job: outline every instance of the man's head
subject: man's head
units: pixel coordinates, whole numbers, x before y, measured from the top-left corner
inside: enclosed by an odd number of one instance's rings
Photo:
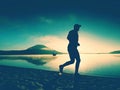
[[[82,26],[78,24],[74,24],[74,30],[79,31],[79,28]]]

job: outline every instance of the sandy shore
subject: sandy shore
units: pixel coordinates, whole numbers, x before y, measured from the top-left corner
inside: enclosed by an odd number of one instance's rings
[[[72,75],[74,74],[64,74],[61,76],[58,75],[58,72],[50,71],[41,70],[31,69],[22,68],[14,67],[4,66],[0,66],[0,90],[120,90],[120,86],[119,81],[120,83],[120,78],[109,78],[105,77],[87,76],[83,75],[77,76]]]

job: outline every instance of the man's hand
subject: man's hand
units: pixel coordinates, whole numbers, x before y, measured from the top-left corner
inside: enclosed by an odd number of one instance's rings
[[[79,42],[78,45],[79,46],[80,46]]]

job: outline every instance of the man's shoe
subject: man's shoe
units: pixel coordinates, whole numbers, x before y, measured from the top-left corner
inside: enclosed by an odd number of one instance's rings
[[[62,74],[63,72],[63,66],[61,64],[59,67],[59,74]]]
[[[76,76],[80,76],[80,74],[78,73],[73,74]]]

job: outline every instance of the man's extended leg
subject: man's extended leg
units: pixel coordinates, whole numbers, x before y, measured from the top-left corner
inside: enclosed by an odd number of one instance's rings
[[[68,48],[69,58],[70,56],[70,61],[65,62],[64,64],[59,66],[59,69],[60,73],[63,73],[63,69],[64,67],[74,63],[75,59],[75,56],[74,51],[76,51],[76,50],[69,46]]]
[[[60,73],[63,73],[63,69],[64,67],[74,63],[75,60],[74,59],[70,59],[72,60],[68,61],[62,65],[59,66],[59,69]]]

